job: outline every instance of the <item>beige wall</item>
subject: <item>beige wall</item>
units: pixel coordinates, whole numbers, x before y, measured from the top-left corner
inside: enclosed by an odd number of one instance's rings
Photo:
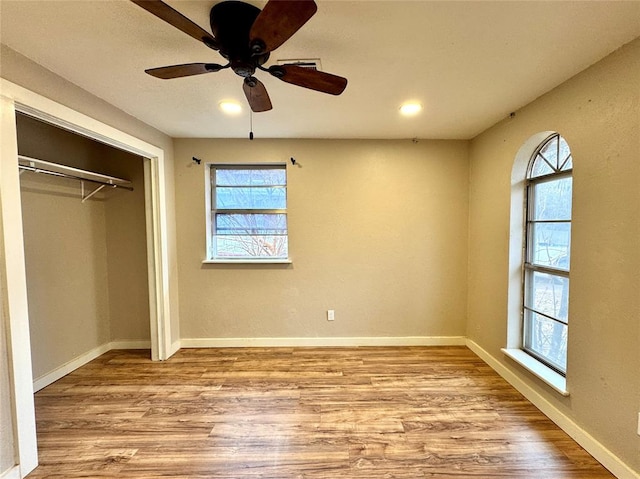
[[[107,278],[106,235],[104,204],[99,201],[91,201],[81,204],[78,198],[78,185],[69,180],[57,180],[25,174],[21,176],[21,187],[23,219],[33,375],[37,379],[94,348],[109,342],[109,312]]]
[[[133,191],[122,191],[118,195],[109,194],[105,203],[106,237],[107,246],[110,335],[111,341],[150,341],[150,319],[146,232],[144,178],[143,159],[106,146],[103,158],[109,174],[132,181]]]
[[[176,166],[176,196],[182,329],[182,338],[358,337],[457,336],[465,334],[467,254],[468,182],[467,143],[450,141],[413,141],[237,140],[176,139],[175,144]],[[243,162],[287,162],[290,254],[292,266],[202,265],[205,254],[205,162]],[[335,309],[335,322],[326,321],[326,309]],[[194,165],[192,155],[204,159],[203,165]],[[288,158],[295,157],[297,165],[292,167]]]
[[[515,118],[503,121],[471,141],[470,158],[470,210],[468,336],[633,468],[640,472],[640,438],[636,435],[640,398],[640,210],[640,85],[640,40],[636,40],[519,111]],[[567,139],[574,156],[574,182],[570,311],[567,385],[571,396],[563,399],[503,356],[499,348],[506,346],[510,194],[512,169],[516,153],[529,137],[546,130],[557,131]]]
[[[114,340],[150,340],[142,159],[88,139],[20,115],[17,124],[19,154],[133,180],[134,191],[107,189],[82,204],[80,200],[80,182],[27,172],[21,174],[21,187],[33,369],[34,378],[38,378],[91,350]]]

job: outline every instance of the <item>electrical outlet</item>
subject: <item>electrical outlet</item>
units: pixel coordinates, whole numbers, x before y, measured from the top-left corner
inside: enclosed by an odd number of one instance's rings
[[[335,311],[333,310],[327,310],[327,320],[330,321],[334,321],[335,317]]]

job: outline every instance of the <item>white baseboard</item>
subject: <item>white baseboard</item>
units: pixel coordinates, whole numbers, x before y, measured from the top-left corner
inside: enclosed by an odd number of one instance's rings
[[[432,337],[413,336],[409,337],[310,337],[284,338],[280,337],[262,338],[185,338],[180,341],[180,347],[187,348],[230,347],[344,347],[367,346],[453,346],[466,345],[466,338],[462,336],[452,336]]]
[[[65,376],[75,370],[100,356],[110,350],[110,344],[106,343],[78,356],[50,372],[45,374],[34,380],[33,385],[34,393],[40,390]]]
[[[0,474],[0,479],[21,479],[20,471],[20,467],[16,465],[4,472]]]
[[[34,393],[40,390],[65,376],[75,370],[111,350],[118,349],[150,349],[150,341],[115,341],[106,343],[80,355],[64,364],[34,380],[33,385]]]
[[[562,412],[494,357],[472,340],[467,339],[466,345],[502,377],[521,393],[543,413],[570,436],[606,468],[619,479],[640,479],[640,475],[578,425],[568,416]]]
[[[168,353],[168,358],[169,358],[175,354],[181,347],[181,342],[179,339],[177,340],[171,344],[170,349]]]
[[[109,350],[125,349],[151,349],[151,343],[149,340],[145,340],[131,341],[126,340],[122,341],[113,341],[109,343]]]

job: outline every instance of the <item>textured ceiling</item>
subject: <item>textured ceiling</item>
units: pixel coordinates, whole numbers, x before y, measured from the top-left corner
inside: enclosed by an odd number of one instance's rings
[[[421,138],[468,139],[640,35],[640,2],[557,1],[553,2],[423,1],[319,1],[317,14],[295,35],[272,54],[268,65],[279,59],[321,58],[322,70],[349,78],[347,90],[337,98],[287,84],[265,74],[257,74],[268,90],[274,107],[270,112],[253,114],[253,129],[260,138]],[[249,130],[249,110],[242,91],[242,79],[229,70],[187,78],[160,80],[144,74],[146,68],[193,62],[224,63],[220,55],[127,0],[42,1],[0,0],[1,40],[5,45],[172,137],[246,137]],[[210,32],[208,13],[215,1],[169,1],[170,5]],[[398,114],[399,105],[407,99],[422,102],[425,111],[408,119]],[[224,115],[218,108],[218,102],[232,98],[242,103],[244,112],[234,118]],[[262,8],[265,2],[250,2]]]

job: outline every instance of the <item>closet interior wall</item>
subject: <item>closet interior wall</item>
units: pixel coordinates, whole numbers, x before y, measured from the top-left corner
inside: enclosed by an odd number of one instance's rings
[[[25,171],[21,175],[21,190],[33,373],[35,381],[79,357],[112,342],[148,342],[150,338],[150,320],[147,266],[144,179],[142,158],[23,115],[17,115],[18,151],[22,155],[121,178],[132,180],[133,191],[108,187],[82,203],[80,181]],[[92,189],[98,185],[85,183],[85,188]]]

